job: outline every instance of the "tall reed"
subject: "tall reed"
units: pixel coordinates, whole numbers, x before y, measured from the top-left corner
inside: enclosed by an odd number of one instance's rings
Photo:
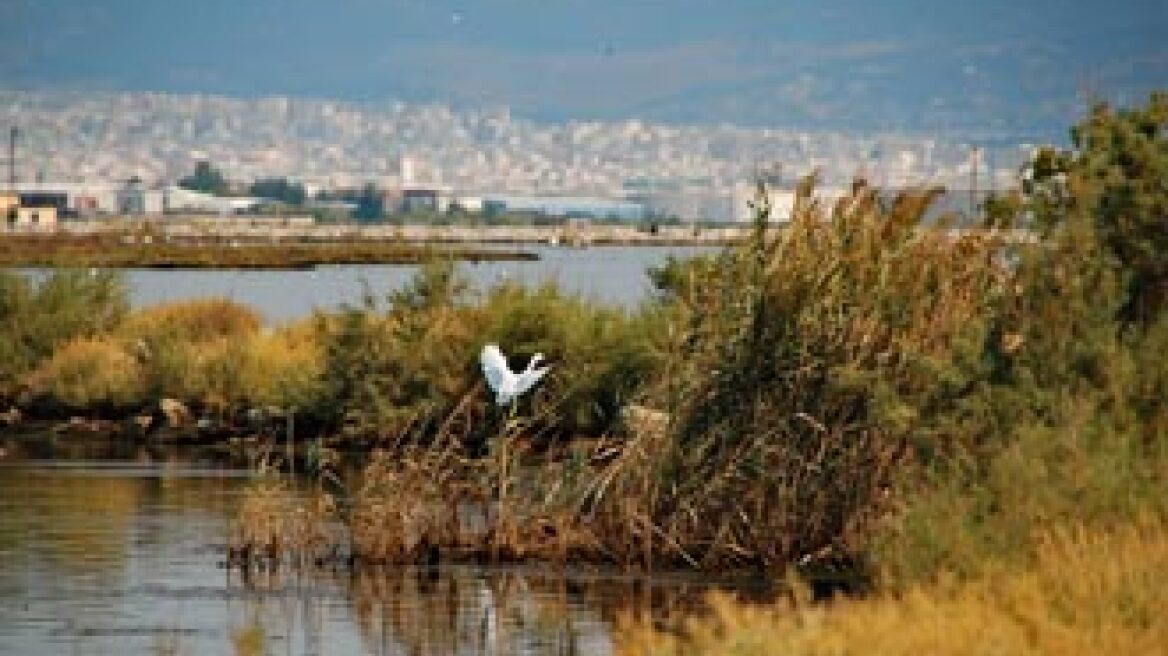
[[[844,562],[863,551],[875,522],[890,509],[892,483],[902,465],[957,438],[942,421],[941,409],[960,402],[964,388],[974,380],[991,310],[1010,276],[995,260],[1001,246],[991,236],[954,237],[919,225],[933,194],[927,190],[903,194],[888,206],[863,184],[830,208],[812,198],[813,178],[801,186],[791,226],[779,232],[767,227],[767,208],[761,206],[755,236],[748,244],[704,265],[699,283],[684,288],[682,323],[660,385],[647,396],[672,417],[665,435],[635,436],[605,477],[602,495],[589,505],[607,534],[624,536],[627,556],[704,567],[754,565],[781,568],[793,562]]]

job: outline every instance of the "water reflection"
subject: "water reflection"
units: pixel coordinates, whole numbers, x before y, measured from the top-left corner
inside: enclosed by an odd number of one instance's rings
[[[0,465],[0,653],[358,654],[603,654],[612,652],[610,631],[617,613],[635,608],[660,614],[693,608],[711,582],[687,577],[614,576],[538,567],[445,566],[437,569],[373,569],[358,571],[254,571],[246,575],[221,567],[227,530],[248,474],[192,454],[123,444],[96,446],[45,437],[29,442],[7,444]]]
[[[693,611],[712,583],[677,577],[627,577],[525,568],[444,567],[435,569],[395,568],[357,572],[297,574],[255,571],[229,585],[229,590],[246,592],[246,623],[234,626],[233,632],[258,631],[264,636],[290,640],[295,649],[314,654],[326,636],[332,645],[338,620],[354,625],[364,654],[603,654],[612,652],[611,628],[619,613],[644,610],[663,617]]]

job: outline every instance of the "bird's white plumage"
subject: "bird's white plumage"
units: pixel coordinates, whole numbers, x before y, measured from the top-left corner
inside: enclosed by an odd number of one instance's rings
[[[543,360],[543,355],[538,353],[533,356],[524,370],[518,373],[512,372],[503,353],[496,344],[486,344],[480,354],[480,362],[488,384],[496,395],[496,402],[500,405],[507,405],[534,386],[548,371],[550,367],[535,368],[537,364]]]
[[[505,382],[509,375],[513,375],[510,371],[507,361],[498,346],[494,344],[487,344],[481,352],[480,361],[484,374],[491,389],[497,393],[503,388]]]
[[[519,375],[516,390],[516,395],[522,395],[543,377],[548,371],[550,367],[535,368],[536,364],[544,359],[542,354],[536,353],[529,362],[524,372]]]

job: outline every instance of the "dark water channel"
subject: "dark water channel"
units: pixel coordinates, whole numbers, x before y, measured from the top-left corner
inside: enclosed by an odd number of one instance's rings
[[[694,607],[713,582],[685,576],[627,576],[532,566],[508,568],[465,566],[359,572],[259,573],[246,577],[221,565],[230,520],[250,473],[196,453],[45,436],[29,440],[0,440],[0,654],[611,654],[614,617],[629,610],[666,614]]]

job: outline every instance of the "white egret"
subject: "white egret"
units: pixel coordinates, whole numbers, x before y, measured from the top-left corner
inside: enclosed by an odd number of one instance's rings
[[[498,405],[508,405],[528,390],[544,376],[551,367],[535,368],[545,358],[540,352],[533,355],[526,368],[520,373],[512,372],[504,355],[496,344],[486,344],[481,352],[480,361],[484,374],[491,389],[495,392]]]

